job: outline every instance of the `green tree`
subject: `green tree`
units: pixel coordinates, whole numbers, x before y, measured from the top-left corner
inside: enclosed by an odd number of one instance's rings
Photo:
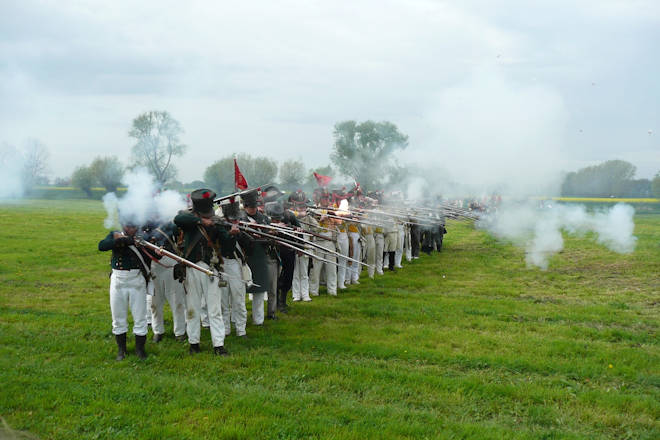
[[[71,182],[73,186],[78,188],[82,190],[89,198],[93,195],[91,190],[96,180],[94,173],[90,167],[86,166],[81,166],[76,168],[71,177]]]
[[[115,192],[117,188],[121,183],[124,173],[124,167],[116,156],[110,157],[98,157],[91,163],[90,168],[99,184],[105,188],[107,192]]]
[[[283,162],[279,168],[279,182],[282,188],[290,191],[299,189],[303,186],[305,179],[305,167],[301,160],[289,160],[284,162]]]
[[[620,160],[611,160],[597,165],[583,168],[575,172],[571,172],[567,173],[562,184],[562,195],[571,196],[605,197],[614,196],[624,196],[627,190],[631,187],[631,183],[636,171],[636,167],[628,162]]]
[[[651,184],[651,190],[652,196],[656,198],[660,198],[660,170],[655,176],[652,181]]]
[[[176,176],[177,170],[172,162],[174,157],[183,155],[187,147],[181,143],[180,136],[183,132],[181,125],[165,111],[151,111],[140,115],[133,120],[132,127],[129,132],[129,136],[135,138],[137,142],[133,147],[133,157],[136,164],[143,166],[153,175],[157,183],[163,186],[168,181]]]
[[[337,123],[334,128],[334,145],[331,159],[337,168],[343,175],[354,178],[366,189],[373,189],[381,184],[385,178],[389,167],[392,161],[392,153],[397,150],[406,148],[408,144],[408,137],[400,132],[395,124],[387,121],[380,122],[368,121],[360,123],[351,120]]]
[[[272,159],[265,157],[254,157],[245,153],[241,153],[236,156],[237,162],[242,173],[251,187],[273,183],[277,175],[278,169],[277,163]],[[215,162],[206,169],[204,175],[204,181],[215,191],[219,194],[225,194],[234,192],[234,155],[229,155]]]

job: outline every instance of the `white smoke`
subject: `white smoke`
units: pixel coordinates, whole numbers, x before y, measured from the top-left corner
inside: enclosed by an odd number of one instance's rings
[[[20,151],[13,147],[7,144],[3,144],[0,148],[0,178],[2,181],[2,185],[0,185],[0,200],[21,198],[25,192],[23,168],[24,170],[24,158]]]
[[[625,204],[618,204],[607,210],[589,213],[583,205],[571,206],[558,204],[550,208],[537,208],[527,204],[508,204],[501,207],[497,212],[486,217],[479,222],[479,226],[485,228],[496,237],[510,241],[526,250],[526,261],[529,266],[535,266],[544,270],[548,268],[549,258],[563,249],[564,243],[562,232],[577,235],[583,235],[589,232],[595,233],[597,242],[618,253],[630,253],[634,250],[637,238],[633,235],[634,229],[634,208]]]
[[[417,202],[421,202],[426,197],[425,189],[427,185],[427,181],[420,177],[414,177],[409,180],[405,193],[408,200]]]
[[[120,226],[118,214],[118,200],[116,195],[113,191],[104,195],[102,199],[103,201],[104,207],[107,213],[107,217],[104,221],[104,225],[106,229],[118,229]]]
[[[104,224],[106,228],[116,228],[121,223],[131,223],[137,225],[143,225],[149,222],[155,222],[160,223],[172,220],[179,210],[186,209],[186,200],[180,193],[170,190],[160,191],[153,178],[145,169],[139,168],[128,173],[124,179],[128,189],[125,194],[119,198],[113,193],[108,193],[102,198],[107,214]]]

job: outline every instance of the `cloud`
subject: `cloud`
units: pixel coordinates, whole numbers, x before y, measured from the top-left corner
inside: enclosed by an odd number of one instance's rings
[[[15,143],[27,137],[38,137],[52,148],[55,175],[72,172],[72,156],[87,160],[111,150],[127,155],[131,144],[126,134],[132,118],[143,110],[166,109],[182,122],[190,149],[180,166],[184,181],[201,177],[203,159],[211,150],[217,158],[234,151],[264,154],[276,152],[284,159],[301,156],[310,165],[327,164],[333,123],[346,119],[388,119],[398,124],[411,138],[411,145],[430,136],[423,123],[437,116],[438,99],[451,99],[447,91],[469,86],[475,70],[494,63],[500,71],[494,81],[504,82],[514,94],[520,90],[526,98],[540,88],[562,101],[568,129],[563,152],[580,153],[570,166],[607,159],[634,146],[637,158],[655,150],[634,135],[654,128],[660,118],[656,78],[660,72],[658,61],[650,55],[660,34],[657,2],[538,2],[509,1],[495,5],[487,2],[373,1],[350,2],[244,2],[224,3],[159,1],[131,2],[4,2],[0,16],[0,114],[1,139]],[[652,174],[660,165],[660,159],[639,164],[642,173]],[[593,90],[586,86],[595,76],[601,87]],[[644,69],[627,68],[643,58]],[[614,91],[625,89],[625,100]],[[626,112],[616,109],[630,102]],[[539,86],[529,85],[535,77]]]

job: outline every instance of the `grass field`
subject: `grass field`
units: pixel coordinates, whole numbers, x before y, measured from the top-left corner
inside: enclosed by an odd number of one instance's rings
[[[449,224],[443,252],[406,265],[405,269],[350,288],[335,299],[324,295],[309,303],[295,303],[291,314],[262,328],[248,327],[249,341],[227,337],[228,358],[212,357],[208,331],[202,333],[202,355],[189,357],[186,345],[169,337],[158,345],[148,342],[149,359],[140,363],[133,354],[122,362],[114,362],[115,346],[110,330],[108,255],[95,250],[104,233],[102,204],[94,201],[35,201],[0,207],[0,415],[13,429],[27,431],[42,438],[243,438],[247,439],[326,438],[340,439],[397,438],[609,438],[660,439],[660,309],[660,215],[645,215],[636,217],[637,250],[631,255],[617,255],[585,238],[567,237],[564,251],[552,258],[548,272],[525,268],[523,251],[496,240],[466,224]]]

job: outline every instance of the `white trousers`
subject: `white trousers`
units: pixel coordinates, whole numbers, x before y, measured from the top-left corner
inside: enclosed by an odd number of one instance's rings
[[[308,271],[309,259],[308,255],[300,255],[296,254],[295,259],[295,263],[292,284],[292,294],[294,300],[309,300],[309,290],[310,292]]]
[[[367,269],[368,275],[370,278],[374,278],[375,269],[374,266],[376,261],[376,257],[375,248],[376,248],[374,235],[372,234],[365,235],[366,250],[365,254],[366,263],[370,265]]]
[[[375,257],[376,273],[383,275],[383,265],[384,239],[384,235],[381,233],[374,234],[375,248]]]
[[[359,239],[361,235],[357,232],[349,232],[349,238],[353,245],[353,254],[352,258],[356,260],[361,261],[361,247]],[[350,266],[347,266],[348,273],[346,277],[350,283],[354,283],[358,282],[361,269],[361,264],[354,262],[350,262]]]
[[[213,345],[215,347],[224,345],[225,330],[224,326],[221,306],[222,290],[227,288],[220,288],[218,285],[219,278],[217,276],[212,278],[205,274],[196,270],[187,267],[185,283],[187,305],[186,318],[186,322],[189,344],[198,344],[200,341],[201,325],[201,314],[202,298],[206,302],[208,317]],[[208,269],[209,265],[202,261],[195,263],[200,266]]]
[[[397,225],[397,240],[395,252],[395,267],[402,268],[401,264],[403,255],[404,243],[405,234],[403,225]]]
[[[133,318],[133,332],[135,335],[142,336],[146,335],[148,331],[146,317],[146,300],[147,292],[145,279],[139,269],[125,270],[119,270],[113,269],[110,281],[110,302],[112,318],[112,333],[116,335],[127,333],[128,329],[128,309],[130,308],[131,314]]]
[[[347,261],[345,256],[348,256],[349,250],[349,244],[348,237],[347,233],[343,232],[339,232],[337,237],[337,241],[339,252],[343,257],[338,257],[337,282],[338,288],[344,288],[347,272]],[[350,276],[349,279],[350,282]]]
[[[222,308],[223,320],[225,328],[225,335],[231,335],[231,323],[233,322],[236,329],[236,335],[241,336],[246,334],[247,311],[246,306],[246,285],[242,281],[242,262],[238,259],[232,259],[224,258],[223,271],[228,274],[228,288],[223,289],[222,302]]]
[[[309,290],[310,294],[315,296],[319,294],[320,276],[323,268],[325,267],[327,293],[333,295],[337,295],[337,270],[335,265],[318,260],[314,260],[311,272]],[[318,257],[335,263],[336,259],[334,254],[325,251],[321,249],[315,249],[314,252]],[[336,249],[333,241],[324,241],[322,240],[317,242],[318,245],[324,248],[332,250]]]
[[[264,292],[252,293],[252,313],[253,323],[256,325],[262,325],[264,321],[264,302],[267,291],[262,291]]]
[[[405,229],[404,250],[407,262],[411,262],[412,260],[411,236],[411,230],[410,226],[406,226]]]
[[[147,296],[147,302],[150,307],[150,311],[153,334],[165,334],[163,308],[165,301],[169,302],[173,317],[173,328],[175,336],[181,336],[185,334],[186,330],[185,309],[185,295],[182,284],[173,278],[173,267],[164,267],[156,263],[152,263],[152,269],[154,288],[154,295]],[[167,256],[163,256],[160,263],[166,266],[173,266],[177,262]]]

